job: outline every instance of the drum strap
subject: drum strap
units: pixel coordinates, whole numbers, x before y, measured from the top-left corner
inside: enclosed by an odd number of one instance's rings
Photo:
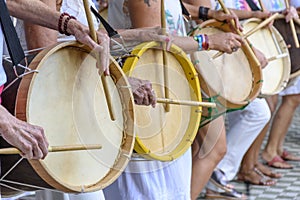
[[[110,38],[113,37],[117,37],[115,36],[119,37],[119,35],[117,31],[111,27],[111,26],[99,13],[96,9],[91,6],[91,8],[90,6],[92,12],[96,17],[97,18],[100,20],[103,26],[107,32]]]
[[[6,4],[4,1],[5,0],[0,0],[0,21],[2,29],[5,39],[8,48],[9,54],[10,56],[15,67],[16,66],[25,58],[25,55],[21,45],[15,29],[11,20]]]
[[[262,10],[252,1],[254,0],[246,0],[247,3],[250,7],[252,11],[257,11]]]
[[[191,15],[186,8],[183,3],[182,0],[180,0],[180,2],[182,10],[182,14],[190,18],[191,18]]]

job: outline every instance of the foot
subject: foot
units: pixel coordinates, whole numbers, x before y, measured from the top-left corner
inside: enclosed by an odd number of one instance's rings
[[[284,150],[281,155],[281,157],[283,160],[294,161],[300,161],[300,157],[297,156],[292,154],[286,150]]]
[[[223,171],[219,169],[215,169],[212,174],[209,181],[215,185],[217,187],[225,191],[226,191],[230,192],[233,188],[233,186],[232,185],[227,182],[229,182],[226,177],[224,172]]]
[[[238,175],[238,181],[241,181],[249,183],[255,185],[271,186],[276,184],[276,181],[272,180],[271,178],[264,175],[259,169],[255,168],[252,169],[252,170],[245,172],[240,171]]]
[[[282,174],[278,173],[277,173],[273,171],[268,167],[259,162],[258,161],[255,165],[257,169],[261,171],[264,175],[269,177],[272,178],[281,178],[282,176]]]
[[[212,190],[206,189],[206,191],[205,198],[208,199],[217,199],[236,200],[234,199],[242,200],[246,200],[247,198],[248,197],[244,194],[235,190],[236,189],[232,189],[231,192],[217,192]]]
[[[261,156],[262,156],[263,160],[265,160],[267,165],[271,167],[282,169],[292,169],[293,167],[293,166],[286,162],[278,155],[272,156],[269,154],[265,152],[263,152]]]

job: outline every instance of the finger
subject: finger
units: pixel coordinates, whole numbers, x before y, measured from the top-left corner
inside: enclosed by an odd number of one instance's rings
[[[42,153],[42,157],[40,158],[44,159],[48,153],[48,148],[49,144],[45,135],[44,130],[44,129],[40,127],[36,127],[37,131],[38,131],[38,135],[36,137],[37,140],[39,145],[39,149],[40,149]]]
[[[133,95],[134,95],[134,100],[137,105],[142,105],[144,97],[144,95],[141,89],[142,88],[137,88],[139,89],[136,89]]]
[[[35,128],[34,128],[28,132],[29,137],[28,138],[28,142],[31,147],[30,148],[32,152],[32,158],[30,159],[39,159],[43,157],[44,157],[42,150],[41,150],[39,145],[44,143],[43,142],[42,140],[43,140],[41,132]],[[31,151],[28,148],[27,152]],[[46,148],[45,151],[46,152],[47,152]]]
[[[146,91],[148,90],[144,90],[143,93],[144,93],[143,104],[144,105],[148,105],[146,106],[150,105],[149,100],[149,95],[151,94]]]
[[[154,90],[152,92],[152,97],[151,104],[154,109],[156,106],[157,101],[156,100],[156,94]]]
[[[236,34],[232,34],[232,40],[238,43],[239,44],[241,44],[237,47],[242,47],[240,46],[244,43],[244,39],[240,36]]]

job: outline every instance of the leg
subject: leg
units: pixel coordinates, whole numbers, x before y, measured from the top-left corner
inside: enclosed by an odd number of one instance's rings
[[[191,192],[191,199],[196,199],[208,181],[213,171],[216,166],[226,153],[226,144],[225,129],[223,117],[219,117],[204,127],[200,129],[192,147],[192,169]]]
[[[226,195],[230,195],[235,198],[240,199],[245,197],[243,194],[230,187],[231,186],[226,183],[234,178],[238,170],[243,157],[245,153],[259,133],[263,127],[265,123],[269,122],[270,117],[270,113],[268,105],[264,99],[256,99],[248,105],[245,109],[233,112],[227,115],[228,120],[227,145],[227,152],[225,156],[218,165],[219,173],[217,169],[213,174],[213,175],[209,184],[207,184],[206,191],[206,195],[209,197],[218,197],[215,195],[224,195],[223,190],[226,191]],[[214,182],[220,182],[222,186]],[[259,177],[259,181],[262,182],[261,177]],[[218,177],[218,181],[215,180],[215,177]],[[223,172],[223,176],[220,172]],[[220,174],[217,176],[215,175]]]
[[[282,160],[278,154],[278,150],[279,148],[282,154],[281,148],[282,150],[281,144],[282,146],[283,141],[287,131],[292,119],[294,112],[296,108],[299,104],[299,101],[300,95],[287,95],[282,98],[282,102],[277,112],[274,117],[273,123],[271,128],[269,138],[266,146],[262,154],[263,159],[267,161],[268,162],[270,166],[281,168],[289,168],[293,167],[291,165],[287,163],[282,161]]]

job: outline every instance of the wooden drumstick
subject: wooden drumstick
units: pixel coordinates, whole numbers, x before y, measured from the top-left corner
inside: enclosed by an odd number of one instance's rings
[[[276,56],[273,56],[267,59],[269,62],[272,61],[283,58],[288,56],[288,54],[286,53],[281,54]]]
[[[277,20],[278,19],[285,19],[285,15],[281,14],[278,14]],[[300,19],[293,19],[296,24],[300,26]]]
[[[250,55],[253,59],[254,63],[255,61],[256,66],[260,66],[260,63],[250,46],[246,40],[244,43],[244,45],[245,47],[250,54]],[[223,1],[224,0],[218,0],[218,1],[220,4],[222,8],[226,14],[230,14],[229,10],[228,10]],[[234,20],[232,20],[234,19],[230,20],[230,22],[234,28],[238,35],[243,36],[243,33],[237,28],[236,28]]]
[[[158,98],[156,99],[157,103],[174,104],[179,105],[196,106],[200,106],[214,108],[216,107],[216,104],[215,103],[207,102],[190,101],[184,100],[164,99],[166,98]]]
[[[262,13],[263,11],[264,13],[265,9],[264,5],[261,0],[258,0]]]
[[[105,77],[103,73],[101,76],[101,79],[106,100],[110,116],[111,120],[113,121],[115,120],[115,116],[112,104],[111,96],[108,87],[108,85],[106,77]],[[90,34],[92,38],[95,42],[98,42],[96,32],[93,24],[92,17],[91,13],[89,9],[89,5],[88,0],[83,0],[85,11],[89,27],[90,31]],[[95,55],[97,61],[100,61],[99,56],[100,55]]]
[[[92,145],[79,145],[61,146],[52,146],[48,147],[48,152],[58,152],[71,151],[88,150],[93,150],[102,149],[102,146],[98,144],[94,144]],[[1,148],[0,150],[0,154],[20,154],[21,152],[16,148],[10,147],[12,148]]]
[[[296,48],[299,48],[299,43],[295,27],[293,18],[292,18],[289,23],[290,23],[290,25],[292,33]],[[291,8],[290,7],[288,0],[285,0],[286,8],[287,9]]]
[[[169,82],[168,65],[167,54],[166,50],[167,46],[166,44],[163,44],[163,59],[164,83],[165,98],[167,98],[168,99],[170,95],[169,94]],[[164,0],[161,0],[161,22],[162,34],[165,35],[166,35],[166,20],[165,13]],[[170,111],[170,106],[171,105],[167,104],[165,106],[165,111],[168,112]]]
[[[274,14],[260,23],[260,24],[255,27],[247,32],[247,33],[244,34],[243,38],[245,38],[245,39],[250,36],[256,32],[260,29],[264,27],[270,23],[270,22],[274,20],[278,17],[278,13],[276,13]]]
[[[291,74],[289,78],[290,80],[299,76],[300,76],[300,70],[297,71]]]
[[[243,39],[246,39],[253,34],[259,30],[267,25],[273,20],[277,18],[279,14],[277,13],[274,14],[270,17],[266,19],[257,26],[250,30],[246,33],[243,36],[242,34]],[[219,52],[215,54],[212,58],[213,59],[215,59],[220,56],[224,54],[224,52]]]

